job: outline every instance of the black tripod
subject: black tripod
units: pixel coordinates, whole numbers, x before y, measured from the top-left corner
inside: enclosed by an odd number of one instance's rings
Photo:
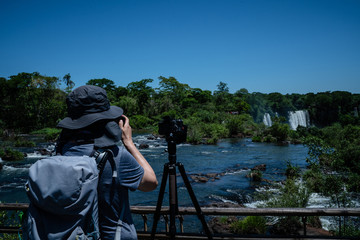
[[[183,164],[176,162],[176,142],[172,133],[167,137],[168,148],[169,162],[164,165],[162,180],[159,194],[155,213],[151,236],[151,239],[154,239],[158,221],[159,221],[160,217],[160,212],[163,200],[166,184],[167,178],[169,175],[169,196],[170,218],[170,227],[169,231],[170,235],[170,239],[175,239],[176,231],[175,218],[179,211],[178,208],[177,187],[176,178],[176,166],[178,167],[188,192],[190,196],[197,213],[198,218],[199,218],[206,233],[208,237],[208,239],[212,239],[212,236],[201,210],[200,206],[197,200],[185,171]]]

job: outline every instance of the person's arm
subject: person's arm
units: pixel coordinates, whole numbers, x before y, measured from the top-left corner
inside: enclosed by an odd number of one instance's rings
[[[129,123],[129,119],[124,115],[123,116],[125,119],[125,125],[123,120],[122,119],[119,121],[119,125],[122,131],[122,141],[124,145],[126,148],[139,164],[143,167],[144,171],[144,174],[138,188],[140,190],[146,192],[154,190],[157,187],[158,183],[156,176],[152,168],[145,158],[144,157],[138,150],[133,142],[132,137],[132,132],[131,127]]]

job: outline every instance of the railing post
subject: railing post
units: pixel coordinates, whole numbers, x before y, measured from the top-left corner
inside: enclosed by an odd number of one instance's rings
[[[303,216],[302,219],[303,224],[303,228],[304,236],[308,235],[307,234],[307,229],[306,225],[307,221],[307,216]]]
[[[144,224],[144,231],[147,232],[147,215],[146,214],[142,214],[142,216]]]
[[[184,217],[181,215],[178,216],[180,224],[181,233],[184,233],[184,226],[183,228]]]
[[[166,231],[168,234],[169,230],[169,219],[168,215],[163,215],[164,221],[165,219],[165,225]]]
[[[341,220],[341,216],[339,216],[339,236],[342,236],[342,232],[341,228],[342,228]]]

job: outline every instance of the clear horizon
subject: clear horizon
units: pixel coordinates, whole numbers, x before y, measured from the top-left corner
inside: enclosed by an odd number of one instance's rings
[[[311,92],[340,91],[360,93],[360,1],[348,0],[287,1],[283,0],[226,1],[200,0],[167,1],[163,0],[145,1],[48,1],[11,1],[5,0],[0,2],[0,21],[2,38],[0,38],[0,77],[7,77],[23,72],[38,72],[43,75],[61,77],[69,72],[77,87],[94,78],[107,78],[114,81],[116,85],[126,87],[128,83],[148,78],[154,79],[153,87],[157,87],[159,76],[167,77],[172,76],[193,88],[215,91],[220,81],[228,84],[231,93],[245,87],[250,92],[269,93],[273,92],[306,94]]]

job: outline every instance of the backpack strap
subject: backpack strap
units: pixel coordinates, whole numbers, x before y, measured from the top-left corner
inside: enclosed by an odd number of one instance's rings
[[[94,157],[95,157],[97,163],[97,167],[99,171],[99,180],[105,165],[108,160],[110,164],[112,169],[112,176],[113,178],[117,178],[117,168],[115,163],[114,156],[113,152],[109,149],[99,149],[90,154]]]
[[[100,181],[103,170],[107,161],[109,161],[112,171],[112,180],[113,184],[117,184],[115,183],[118,182],[117,173],[117,169],[115,161],[113,152],[109,149],[99,149],[95,150],[95,148],[90,156],[94,157],[96,161],[97,164],[97,168],[99,172],[99,181]],[[92,218],[94,223],[95,231],[95,233],[100,233],[99,225],[99,221],[98,204],[99,200],[95,198],[96,204],[95,202],[96,209],[92,214]],[[121,237],[121,233],[120,231],[120,235]],[[99,239],[97,238],[95,237],[95,239]]]
[[[117,176],[117,172],[116,165],[114,160],[114,156],[113,152],[109,149],[97,149],[99,150],[93,152],[92,154],[95,158],[98,165],[99,175],[99,180],[102,173],[102,171],[105,165],[106,161],[109,161],[110,164],[113,172],[112,179],[113,177],[113,181],[117,182],[118,181]],[[123,225],[123,220],[125,209],[125,201],[123,201],[121,214],[117,223],[116,231],[114,240],[121,240],[121,233]],[[115,208],[113,210],[116,212]]]

